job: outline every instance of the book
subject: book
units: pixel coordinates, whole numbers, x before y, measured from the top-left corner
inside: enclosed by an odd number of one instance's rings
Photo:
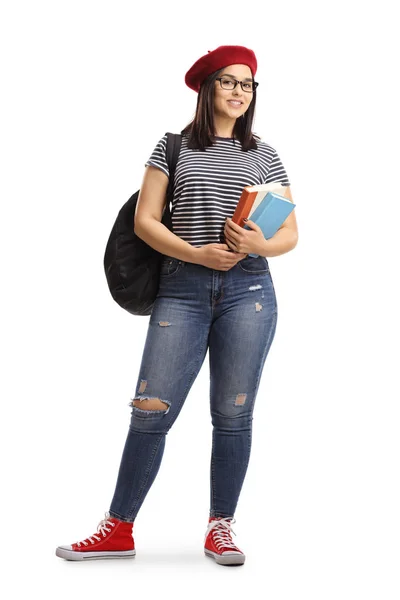
[[[234,213],[232,217],[232,221],[250,231],[251,227],[244,222],[245,217],[250,219],[260,227],[265,238],[268,239],[273,236],[296,206],[290,199],[285,197],[286,187],[279,182],[271,182],[273,183],[250,186],[244,188]],[[252,257],[258,257],[258,254],[251,253],[247,254]]]

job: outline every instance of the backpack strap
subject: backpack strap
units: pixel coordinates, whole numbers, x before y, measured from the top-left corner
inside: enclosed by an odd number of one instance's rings
[[[173,188],[174,184],[174,176],[177,163],[181,146],[182,136],[181,134],[174,134],[170,132],[167,132],[167,143],[166,156],[169,169],[169,182],[167,192],[168,198],[172,199]]]

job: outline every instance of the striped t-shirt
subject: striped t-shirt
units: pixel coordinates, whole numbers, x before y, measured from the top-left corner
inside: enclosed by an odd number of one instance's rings
[[[230,138],[216,137],[214,146],[206,147],[205,151],[187,148],[188,137],[183,135],[182,142],[174,179],[174,193],[171,209],[173,233],[197,248],[210,243],[224,243],[224,229],[226,217],[232,217],[244,187],[251,185],[279,182],[286,186],[290,185],[285,169],[275,149],[265,142],[257,140],[257,150],[251,149],[245,152],[241,150],[240,140]],[[166,133],[157,144],[145,166],[151,165],[160,169],[169,177],[169,172],[166,156]]]

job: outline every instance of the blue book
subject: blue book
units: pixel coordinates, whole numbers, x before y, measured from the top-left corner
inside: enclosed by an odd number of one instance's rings
[[[279,194],[272,192],[268,192],[260,203],[255,209],[253,213],[249,213],[249,219],[258,225],[261,229],[265,238],[268,239],[272,237],[277,231],[289,215],[294,209],[296,205],[289,199]],[[258,257],[258,254],[251,253],[247,254],[252,257]],[[243,228],[251,230],[251,228],[246,223]]]

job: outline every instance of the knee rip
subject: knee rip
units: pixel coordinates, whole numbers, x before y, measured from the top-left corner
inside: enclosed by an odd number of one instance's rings
[[[130,405],[145,411],[168,411],[169,407],[168,403],[163,401],[158,398],[139,398],[137,399],[132,399]]]
[[[143,397],[138,397],[131,400],[130,406],[137,408],[144,411],[161,411],[168,412],[170,406],[168,402],[163,401],[156,397],[149,397],[145,396]],[[147,380],[141,379],[139,387],[138,394],[143,394],[147,386]]]

